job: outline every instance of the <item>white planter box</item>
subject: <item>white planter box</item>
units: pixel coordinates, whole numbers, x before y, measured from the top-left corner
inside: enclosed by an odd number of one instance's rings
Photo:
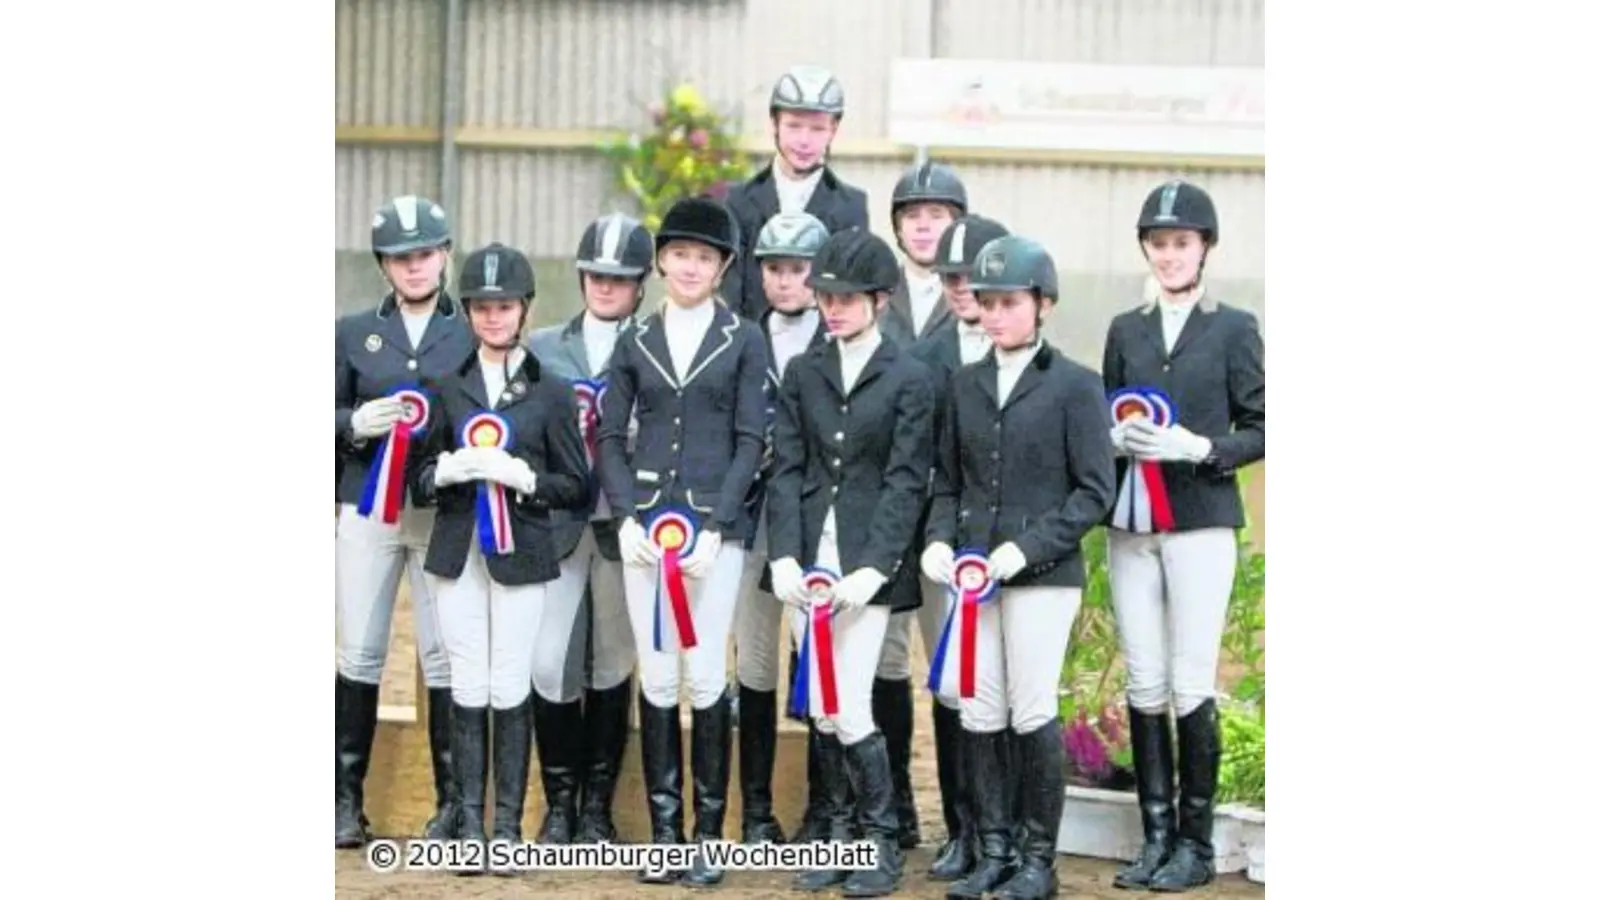
[[[1144,841],[1137,798],[1134,793],[1067,786],[1056,850],[1060,853],[1106,859],[1129,861],[1136,859]]]
[[[1231,806],[1228,811],[1229,817],[1238,824],[1241,844],[1246,865],[1244,870],[1248,879],[1258,883],[1265,883],[1265,852],[1266,836],[1265,815],[1264,811],[1242,806]]]
[[[1137,799],[1134,793],[1068,786],[1056,845],[1059,853],[1130,862],[1137,857],[1144,840]],[[1213,847],[1216,870],[1219,874],[1244,872],[1250,881],[1265,883],[1265,815],[1264,811],[1227,803],[1215,809],[1213,828]]]

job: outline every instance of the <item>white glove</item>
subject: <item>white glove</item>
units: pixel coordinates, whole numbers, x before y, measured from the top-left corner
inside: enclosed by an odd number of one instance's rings
[[[471,455],[466,450],[443,452],[437,459],[434,477],[434,482],[437,487],[446,487],[477,480],[483,476],[478,461],[478,457]]]
[[[792,558],[786,557],[771,562],[769,566],[773,595],[783,603],[803,610],[810,603],[805,590],[803,572],[797,561]]]
[[[1125,435],[1125,442],[1131,454],[1143,460],[1186,462],[1201,462],[1211,453],[1211,441],[1176,424],[1164,427],[1155,426],[1146,419],[1133,419]]]
[[[524,496],[533,495],[537,482],[537,476],[526,461],[511,455],[502,448],[482,448],[481,466],[483,478],[503,485]]]
[[[1116,456],[1129,456],[1130,452],[1126,442],[1128,430],[1136,419],[1131,418],[1120,421],[1110,429],[1110,439]]]
[[[954,551],[947,543],[935,542],[927,545],[920,558],[920,567],[925,577],[938,584],[949,584],[954,568]]]
[[[719,532],[702,532],[697,538],[693,550],[682,562],[682,570],[686,576],[698,579],[708,577],[720,551],[721,545],[721,536]]]
[[[355,440],[365,440],[379,437],[387,433],[400,420],[404,413],[404,404],[400,399],[393,397],[384,397],[369,401],[356,408],[351,417],[351,429]]]
[[[996,581],[1005,582],[1026,568],[1027,562],[1023,554],[1013,542],[1006,542],[989,555],[987,562],[991,577]]]
[[[620,555],[626,564],[642,568],[656,565],[659,560],[659,551],[651,541],[637,519],[627,518],[620,527],[618,534]]]
[[[887,582],[887,578],[875,569],[864,567],[857,569],[841,580],[834,586],[831,592],[834,604],[839,611],[853,610],[865,606]]]

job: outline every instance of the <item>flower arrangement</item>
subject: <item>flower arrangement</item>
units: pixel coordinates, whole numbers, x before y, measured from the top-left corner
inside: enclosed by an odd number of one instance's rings
[[[1105,529],[1097,527],[1083,540],[1087,580],[1062,673],[1061,716],[1065,726],[1064,742],[1074,784],[1118,790],[1132,787],[1132,755],[1124,709],[1125,676],[1111,598]],[[1239,802],[1265,807],[1265,654],[1261,639],[1265,626],[1265,557],[1251,548],[1248,525],[1239,535],[1239,556],[1223,642],[1223,656],[1244,669],[1231,695],[1220,699],[1219,716],[1223,747],[1218,789],[1220,802]]]
[[[723,200],[734,183],[748,177],[751,164],[739,145],[738,129],[731,124],[731,118],[715,111],[692,84],[680,83],[667,89],[664,99],[647,107],[652,129],[644,133],[636,132],[601,143],[600,152],[613,164],[616,187],[633,199],[642,223],[654,232],[668,208],[680,199],[703,195]]]

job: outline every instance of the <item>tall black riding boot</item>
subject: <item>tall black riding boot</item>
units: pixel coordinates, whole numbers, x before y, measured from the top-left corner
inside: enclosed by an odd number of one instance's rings
[[[913,729],[913,698],[910,680],[888,680],[874,678],[872,699],[873,715],[886,740],[895,799],[895,811],[899,829],[899,847],[911,850],[920,844],[920,832],[909,770]]]
[[[506,840],[520,845],[522,839],[522,823],[531,755],[531,732],[530,699],[508,710],[493,709],[493,762],[495,790],[495,810],[491,840]],[[515,869],[496,870],[496,874],[512,875]]]
[[[541,777],[546,800],[546,813],[537,838],[539,843],[568,844],[573,842],[577,825],[578,793],[583,761],[583,714],[580,701],[556,704],[548,701],[533,692],[534,727],[538,749]]]
[[[901,831],[896,820],[895,800],[885,739],[880,731],[845,749],[846,768],[851,787],[856,797],[856,818],[866,838],[876,844],[879,862],[873,870],[854,870],[843,883],[842,892],[845,897],[880,897],[892,893],[898,886],[902,872],[902,861],[898,840]]]
[[[362,847],[370,837],[367,819],[364,814],[364,780],[367,773],[377,723],[378,685],[353,681],[336,674],[336,848]]]
[[[997,889],[996,896],[1008,900],[1042,900],[1056,895],[1058,882],[1054,869],[1057,836],[1060,828],[1065,788],[1065,754],[1062,725],[1060,719],[1051,719],[1043,726],[1024,735],[1013,732],[1010,739],[1021,761],[1022,805],[1021,819],[1024,841],[1020,848],[1021,866],[1015,875]]]
[[[1139,857],[1129,865],[1118,870],[1113,883],[1118,888],[1145,888],[1159,869],[1167,862],[1176,841],[1176,820],[1174,802],[1174,777],[1173,740],[1169,717],[1166,711],[1154,714],[1144,713],[1129,706],[1128,711],[1135,780],[1141,813],[1144,841]]]
[[[1152,876],[1149,887],[1153,891],[1178,892],[1210,883],[1215,877],[1212,838],[1214,802],[1221,752],[1215,701],[1208,699],[1193,711],[1177,719],[1178,755],[1178,771],[1181,790],[1178,812],[1178,840],[1170,859]]]
[[[960,761],[961,733],[959,710],[948,708],[936,702],[932,705],[938,778],[948,838],[938,851],[929,871],[929,878],[939,881],[952,881],[964,875],[976,861],[976,840],[975,817],[967,790],[965,775]]]
[[[846,769],[845,750],[837,735],[814,731],[815,738],[812,749],[816,765],[811,777],[823,794],[822,806],[829,811],[825,822],[826,832],[818,841],[852,841],[854,812],[850,805],[849,777]],[[847,870],[818,869],[802,872],[793,883],[798,890],[816,892],[844,883],[851,873]]]
[[[829,827],[832,814],[821,768],[822,753],[819,748],[820,733],[812,720],[808,725],[807,758],[807,801],[800,829],[791,840],[796,843],[807,843],[829,840]]]
[[[963,729],[961,754],[976,815],[980,856],[967,876],[949,886],[945,896],[951,900],[978,900],[1012,876],[1016,866],[1014,851],[1014,827],[1002,772],[1007,760],[1004,732],[978,733]]]
[[[641,693],[638,706],[641,729],[641,757],[651,825],[650,843],[680,845],[685,843],[683,821],[682,780],[683,767],[681,729],[678,706],[656,707]],[[637,879],[642,883],[667,884],[676,882],[682,875],[681,871],[668,870],[658,873],[641,872]]]
[[[782,829],[772,810],[772,783],[777,737],[777,691],[759,691],[740,685],[738,731],[742,805],[741,822],[741,841],[747,845],[765,842],[782,843],[785,839]]]
[[[731,716],[728,697],[726,691],[711,707],[694,710],[691,740],[695,819],[694,840],[702,844],[723,840],[731,751]],[[711,866],[702,853],[682,880],[693,886],[708,886],[721,883],[724,871]]]
[[[450,713],[452,704],[450,688],[429,688],[427,692],[428,706],[428,730],[436,797],[436,812],[424,826],[423,837],[430,840],[450,840],[455,838],[458,829],[459,803],[451,753],[451,736]]]
[[[485,821],[485,801],[489,756],[489,711],[487,707],[467,707],[453,705],[451,716],[451,753],[455,774],[460,805],[458,839],[465,842],[477,842],[486,844]]]
[[[581,809],[577,840],[582,843],[616,842],[616,831],[612,817],[612,806],[629,731],[628,713],[632,695],[631,677],[613,688],[600,691],[588,691],[583,706],[583,738],[587,752],[585,776],[582,783]]]

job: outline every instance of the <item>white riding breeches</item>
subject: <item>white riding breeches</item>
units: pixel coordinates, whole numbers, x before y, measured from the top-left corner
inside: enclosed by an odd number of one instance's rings
[[[553,703],[569,703],[580,699],[585,687],[604,691],[615,687],[631,676],[636,657],[632,629],[623,595],[622,563],[607,560],[600,554],[592,525],[586,526],[573,553],[560,562],[560,576],[548,585],[545,608],[534,650],[533,684],[542,698]],[[592,645],[592,670],[589,685],[583,682],[585,639]],[[591,612],[588,623],[578,622],[587,590]]]
[[[1145,534],[1108,529],[1108,558],[1111,590],[1122,650],[1127,666],[1127,699],[1134,708],[1147,713],[1165,712],[1170,700],[1181,717],[1216,695],[1216,677],[1238,555],[1236,532],[1229,528],[1207,528],[1192,531]]]
[[[451,694],[457,705],[473,708],[513,709],[525,701],[531,692],[535,640],[547,599],[547,585],[504,586],[491,580],[475,533],[471,539],[468,559],[459,579],[435,578],[442,637],[450,659],[452,675]]]
[[[691,705],[696,709],[709,709],[726,693],[728,640],[744,568],[745,550],[734,541],[722,545],[709,573],[704,579],[684,578],[697,645],[688,651],[656,651],[653,642],[658,566],[639,567],[625,564],[623,577],[628,613],[638,654],[641,689],[646,700],[656,707],[676,707],[680,699],[680,661],[687,664]]]
[[[737,680],[743,686],[752,690],[771,692],[777,690],[780,647],[784,605],[775,596],[760,589],[759,583],[768,561],[763,553],[747,552],[735,616],[734,633]]]
[[[960,700],[961,727],[968,731],[993,734],[1009,725],[1018,734],[1030,733],[1058,716],[1058,684],[1073,625],[1082,599],[1082,589],[1069,587],[1002,587],[998,596],[979,606],[976,640],[975,697]]]
[[[883,650],[885,635],[895,617],[886,605],[869,605],[841,613],[832,620],[833,652],[838,704],[837,715],[824,716],[819,702],[813,706],[813,716],[819,732],[837,735],[843,745],[850,746],[868,738],[877,730],[872,707],[873,682]],[[835,532],[825,525],[816,556],[817,566],[836,572],[841,571]],[[803,636],[807,624],[805,612],[790,607],[789,613],[791,633]]]
[[[396,525],[385,525],[381,521],[360,516],[355,504],[341,504],[336,529],[336,599],[338,638],[338,672],[349,680],[378,685],[388,650],[393,614],[402,573],[408,575],[417,649],[427,688],[444,688],[450,685],[450,663],[440,639],[433,585],[422,569],[434,521],[433,510],[404,508]]]

